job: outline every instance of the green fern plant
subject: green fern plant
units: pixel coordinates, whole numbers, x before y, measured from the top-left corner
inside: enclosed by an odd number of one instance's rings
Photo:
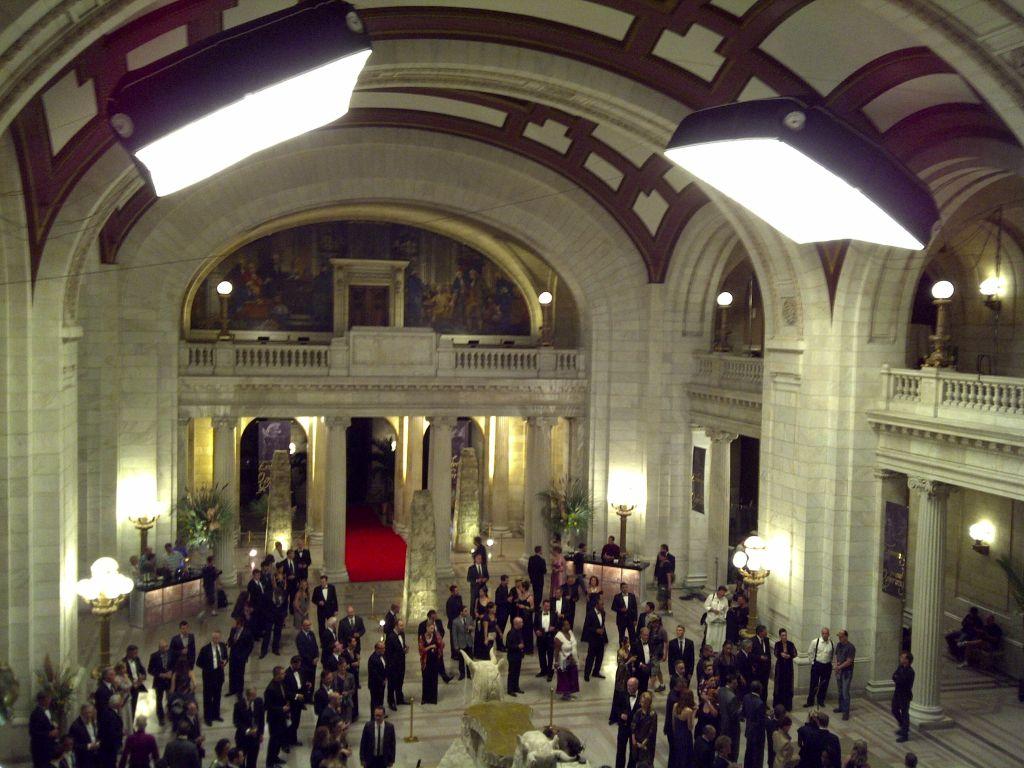
[[[567,534],[582,536],[586,531],[594,515],[594,506],[586,486],[580,478],[571,479],[564,478],[556,481],[546,490],[538,493],[538,499],[545,503],[544,522],[551,533],[560,538]]]
[[[177,503],[179,526],[188,546],[193,549],[205,546],[215,546],[219,540],[226,525],[234,514],[233,506],[227,495],[227,484],[221,485],[203,486],[193,489],[188,489]]]

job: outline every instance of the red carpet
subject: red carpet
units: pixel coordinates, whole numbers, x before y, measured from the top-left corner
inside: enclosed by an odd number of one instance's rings
[[[391,581],[404,579],[406,548],[404,540],[389,528],[380,523],[375,511],[369,506],[349,506],[347,513],[346,552],[346,566],[351,582]]]

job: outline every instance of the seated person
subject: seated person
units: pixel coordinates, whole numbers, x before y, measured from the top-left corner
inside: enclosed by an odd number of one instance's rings
[[[996,623],[994,615],[988,614],[985,619],[983,626],[974,639],[965,641],[963,649],[966,659],[960,666],[967,666],[968,661],[977,664],[980,658],[980,652],[994,653],[1000,649],[1003,636],[1003,629]]]
[[[621,555],[621,549],[615,542],[615,536],[609,536],[608,541],[601,550],[601,558],[606,563],[610,563],[619,559]]]
[[[962,620],[960,630],[948,633],[945,637],[950,654],[959,662],[964,662],[964,651],[965,643],[976,638],[982,627],[982,622],[978,607],[973,606]]]

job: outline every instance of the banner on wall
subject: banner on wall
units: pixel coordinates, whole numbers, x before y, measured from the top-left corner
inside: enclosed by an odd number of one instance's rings
[[[258,494],[263,494],[269,490],[271,477],[271,464],[275,451],[280,450],[289,451],[291,431],[291,421],[281,421],[267,420],[259,423],[258,428]]]
[[[882,572],[882,592],[901,599],[905,598],[909,515],[908,506],[886,501],[884,526]]]
[[[694,447],[692,454],[691,477],[691,509],[696,512],[703,514],[705,513],[704,491],[704,483],[706,448]]]

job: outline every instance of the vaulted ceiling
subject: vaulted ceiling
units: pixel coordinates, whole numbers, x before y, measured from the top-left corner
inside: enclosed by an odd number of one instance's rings
[[[952,64],[871,6],[886,5],[855,0],[364,0],[355,3],[376,46],[348,115],[325,131],[384,125],[448,133],[503,148],[560,173],[605,208],[627,233],[644,259],[650,281],[664,281],[673,247],[690,218],[710,200],[702,188],[661,154],[675,124],[691,109],[785,94],[827,106],[912,165],[922,155],[964,139],[983,139],[1019,147],[1016,136]],[[64,202],[88,169],[115,144],[102,110],[108,95],[122,74],[230,27],[293,4],[292,0],[178,0],[153,3],[154,8],[87,46],[20,110],[11,127],[20,159],[34,275],[48,234]],[[151,191],[142,186],[110,217],[100,233],[101,259],[113,263],[125,234],[154,201]],[[1024,50],[1024,25],[997,13],[981,19],[975,10],[974,24],[1008,50]]]

